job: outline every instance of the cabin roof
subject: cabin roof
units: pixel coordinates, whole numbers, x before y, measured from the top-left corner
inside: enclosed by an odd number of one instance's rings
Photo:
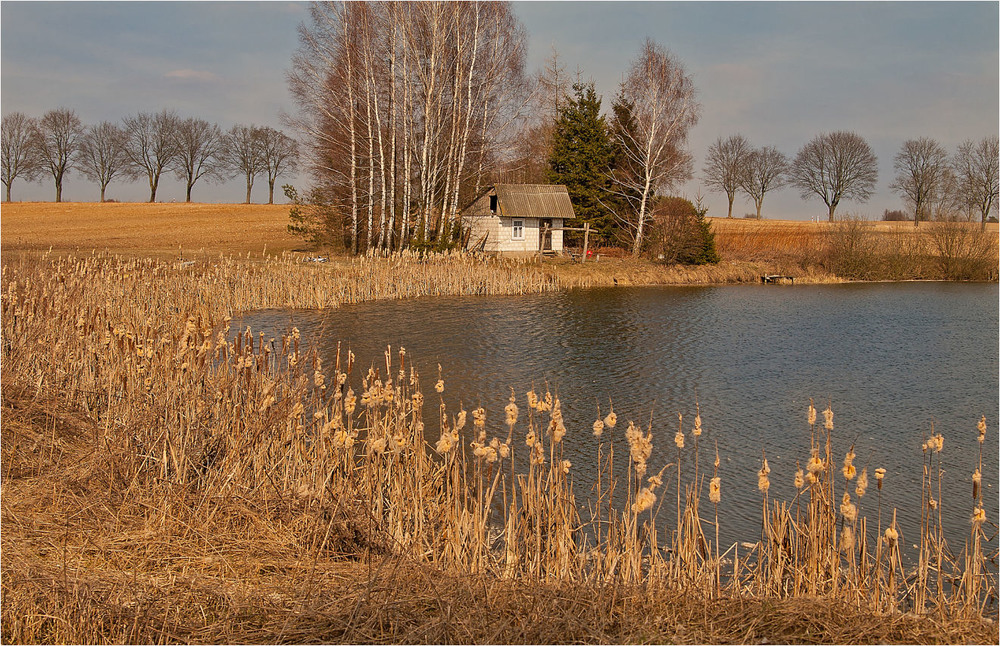
[[[491,187],[481,195],[496,193],[500,213],[506,217],[551,218],[571,219],[575,217],[573,207],[566,186],[545,184],[498,184]]]

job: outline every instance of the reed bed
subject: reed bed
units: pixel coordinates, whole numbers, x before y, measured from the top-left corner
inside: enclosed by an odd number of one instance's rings
[[[626,419],[608,407],[588,429],[566,429],[558,395],[543,388],[511,395],[504,411],[445,407],[446,370],[421,376],[404,348],[390,349],[373,363],[362,363],[345,347],[329,365],[292,329],[278,339],[229,327],[233,312],[268,307],[327,307],[349,302],[439,294],[535,293],[560,286],[535,264],[446,256],[365,257],[326,265],[303,264],[290,257],[172,263],[93,254],[85,257],[21,258],[2,267],[3,474],[3,640],[24,642],[327,641],[749,641],[996,640],[996,524],[983,513],[982,455],[970,457],[969,533],[952,548],[941,528],[941,435],[933,434],[925,441],[924,500],[920,510],[881,509],[884,471],[857,470],[853,448],[842,459],[833,453],[833,411],[803,410],[803,431],[813,439],[791,501],[772,499],[766,454],[759,475],[762,534],[732,547],[718,544],[718,526],[725,521],[725,481],[718,476],[719,453],[705,444],[700,410],[666,433]],[[593,434],[599,477],[595,490],[580,496],[561,448],[568,432]],[[920,537],[900,537],[896,514],[919,514]],[[677,458],[654,474],[647,467],[653,446]],[[969,425],[982,444],[989,434],[986,418]],[[874,519],[858,512],[874,493],[879,501]],[[902,556],[907,540],[919,545],[914,567]],[[615,436],[625,438],[628,452],[615,454]],[[437,412],[425,420],[425,401]]]

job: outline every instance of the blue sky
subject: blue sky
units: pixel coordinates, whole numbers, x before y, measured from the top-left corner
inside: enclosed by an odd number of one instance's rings
[[[869,140],[880,160],[879,192],[866,204],[845,203],[840,209],[872,217],[902,204],[887,188],[892,179],[892,157],[906,139],[930,135],[952,151],[962,140],[997,134],[1000,108],[1000,7],[997,3],[921,2],[860,3],[598,2],[514,2],[514,9],[528,32],[529,72],[542,66],[554,45],[568,71],[595,82],[608,107],[623,72],[647,35],[672,50],[692,73],[703,108],[701,120],[691,133],[690,144],[699,172],[708,146],[718,137],[741,132],[756,145],[773,145],[790,157],[808,140],[822,131],[853,129]],[[35,117],[60,105],[73,108],[86,123],[117,119],[136,111],[169,108],[228,126],[249,122],[280,127],[280,112],[295,110],[285,84],[285,72],[297,44],[296,26],[308,17],[306,4],[285,2],[57,3],[4,1],[0,7],[0,106],[4,114],[19,110]],[[802,200],[792,188],[765,197],[764,216],[807,219],[825,213],[822,203]],[[242,201],[238,181],[219,186],[196,184],[195,200]],[[51,180],[38,184],[14,183],[14,199],[52,199]],[[64,191],[69,200],[96,200],[97,187],[71,177]],[[121,200],[143,200],[144,185],[114,182],[108,195]],[[162,186],[157,198],[183,200],[183,187],[171,179]],[[725,214],[725,197],[704,193],[711,216]],[[676,191],[693,198],[703,190],[697,177]],[[733,210],[739,215],[752,211],[752,203],[739,197]],[[266,199],[263,186],[255,188],[254,201]],[[291,178],[304,186],[306,178]]]

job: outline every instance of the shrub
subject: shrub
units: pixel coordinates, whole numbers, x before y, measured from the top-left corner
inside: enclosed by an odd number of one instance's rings
[[[697,265],[718,263],[719,259],[711,226],[705,218],[708,209],[696,207],[690,200],[678,197],[668,197],[659,199],[655,206],[653,216],[654,223],[650,234],[649,252],[659,261],[670,264],[682,264]]]
[[[898,210],[893,210],[885,209],[882,219],[884,221],[908,221],[913,220],[904,211]]]

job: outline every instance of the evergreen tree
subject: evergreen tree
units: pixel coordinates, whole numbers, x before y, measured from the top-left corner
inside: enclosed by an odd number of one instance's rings
[[[629,214],[638,211],[643,194],[635,188],[642,173],[641,161],[642,153],[636,149],[636,124],[634,116],[634,103],[628,100],[622,87],[612,104],[613,114],[609,128],[612,156],[610,171],[609,196],[605,201],[616,216],[616,227],[627,225],[631,220]],[[655,193],[651,193],[651,201],[655,201]],[[622,244],[627,244],[627,240],[620,240]]]
[[[558,113],[553,140],[553,149],[549,162],[548,178],[550,182],[565,185],[571,198],[578,223],[589,222],[592,229],[608,241],[615,240],[616,225],[614,216],[606,204],[610,186],[608,172],[613,160],[614,152],[605,118],[601,114],[601,97],[595,93],[594,83],[578,83],[573,84],[574,97],[567,97],[558,107]]]

